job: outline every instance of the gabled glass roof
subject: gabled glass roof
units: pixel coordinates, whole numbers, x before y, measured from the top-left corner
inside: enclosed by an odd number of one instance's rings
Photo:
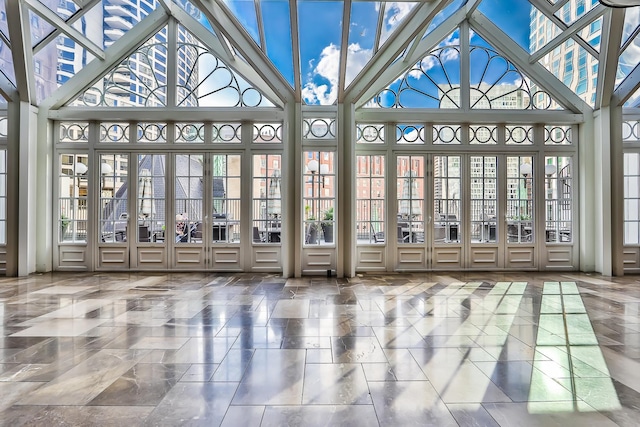
[[[434,60],[433,52],[441,42],[430,36],[437,30],[440,38],[452,33],[466,20],[472,31],[471,42],[477,38],[478,46],[484,46],[473,30],[487,21],[497,28],[495,37],[502,41],[490,50],[519,66],[523,75],[531,74],[533,68],[541,66],[551,74],[542,79],[565,85],[590,106],[595,107],[598,74],[602,52],[611,52],[609,34],[602,33],[609,23],[610,9],[593,0],[481,0],[477,2],[464,0],[386,1],[353,0],[348,11],[341,0],[148,0],[103,0],[95,2],[75,0],[40,0],[42,7],[18,0],[29,16],[28,30],[33,58],[37,103],[42,102],[92,61],[105,61],[104,50],[120,40],[156,10],[155,19],[169,20],[164,2],[171,1],[200,23],[218,39],[217,48],[230,67],[241,69],[253,68],[258,73],[247,73],[255,79],[258,74],[263,81],[253,81],[240,73],[237,78],[245,84],[276,94],[309,104],[334,104],[374,89],[381,91],[421,60],[427,63]],[[616,88],[640,63],[640,7],[625,9],[624,21],[612,23],[623,27],[616,78]],[[20,34],[20,22],[7,20],[6,0],[0,0],[0,72],[16,87],[27,87],[17,84],[10,47],[11,33]],[[393,63],[395,75],[371,79],[373,69],[386,70]],[[485,66],[471,61],[470,76],[481,74]],[[125,40],[132,50],[145,41]],[[450,75],[447,84],[455,85],[456,75]],[[173,13],[179,23],[182,15]],[[24,80],[34,76],[19,76]],[[424,109],[431,105],[425,101]]]

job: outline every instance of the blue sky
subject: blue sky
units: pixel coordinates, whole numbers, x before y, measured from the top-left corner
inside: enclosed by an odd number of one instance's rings
[[[343,6],[342,1],[315,1],[299,0],[298,5],[300,60],[303,97],[308,104],[332,104],[337,97]],[[289,83],[293,85],[293,63],[290,39],[291,29],[289,21],[288,0],[263,0],[261,4],[265,31],[267,54]],[[375,35],[380,4],[373,2],[352,2],[347,67],[347,83],[351,82],[373,56]],[[530,3],[526,0],[484,0],[479,9],[506,31],[524,48],[528,48]],[[381,43],[400,26],[401,21],[415,8],[415,3],[401,2],[388,2],[385,10]],[[254,2],[245,0],[226,0],[227,4],[258,44],[259,40]],[[436,23],[441,22],[463,4],[465,0],[456,0],[436,18]]]

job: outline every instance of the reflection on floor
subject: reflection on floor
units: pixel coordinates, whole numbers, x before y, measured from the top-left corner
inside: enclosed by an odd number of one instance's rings
[[[354,426],[404,426],[409,425],[460,426],[573,426],[636,426],[640,417],[640,290],[637,277],[611,278],[583,274],[477,273],[365,275],[346,280],[318,278],[284,279],[272,275],[169,274],[54,274],[0,280],[0,425],[97,425]]]

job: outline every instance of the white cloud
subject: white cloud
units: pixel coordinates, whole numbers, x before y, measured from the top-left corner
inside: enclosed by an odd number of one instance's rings
[[[365,66],[372,57],[373,53],[372,49],[362,49],[358,43],[353,43],[348,46],[347,56],[346,81],[346,85],[350,84],[357,75]]]
[[[414,7],[416,3],[408,2],[390,2],[386,4],[384,25],[381,32],[380,45],[384,44],[384,43],[392,32],[398,27],[403,20],[410,12]]]
[[[309,104],[331,105],[337,98],[338,84],[340,65],[340,48],[333,44],[331,44],[322,50],[319,60],[308,77],[308,81],[302,89],[302,95],[304,100]],[[347,82],[351,82],[372,56],[372,50],[368,49],[362,49],[357,42],[348,46],[346,77]],[[313,79],[318,76],[326,81],[320,84],[314,83]],[[310,61],[310,65],[313,65],[313,61]]]
[[[309,80],[302,89],[302,94],[303,98],[307,103],[312,104],[320,103],[322,105],[330,105],[337,97],[337,88],[339,71],[340,55],[340,50],[336,45],[331,44],[322,50],[319,61],[308,78]],[[312,80],[315,76],[319,76],[329,81],[329,84],[315,84]],[[313,61],[309,61],[311,66]]]

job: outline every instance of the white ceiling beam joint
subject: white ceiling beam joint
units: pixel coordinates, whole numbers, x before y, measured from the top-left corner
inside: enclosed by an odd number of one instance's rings
[[[469,17],[473,14],[478,7],[481,1],[482,0],[469,0],[465,6],[466,10],[466,16]]]
[[[32,45],[29,14],[28,11],[21,1],[17,0],[7,0],[5,5],[7,15],[13,18],[7,20],[7,25],[10,39],[12,43],[11,53],[12,57],[17,90],[21,101],[30,103],[32,105],[37,105],[35,83],[35,75],[34,70]]]
[[[170,0],[158,0],[162,8],[164,9],[166,13],[171,15],[172,14],[172,10],[178,5],[176,5]]]
[[[54,12],[43,4],[38,0],[23,0],[31,10],[37,14],[51,25],[58,28],[65,34],[86,49],[94,56],[103,60],[105,59],[104,51],[75,28],[69,25]]]
[[[42,108],[49,109],[56,109],[61,107],[102,77],[112,68],[116,66],[158,31],[167,23],[169,16],[164,9],[160,8],[152,12],[105,50],[105,61],[92,61],[84,67],[42,103]]]

